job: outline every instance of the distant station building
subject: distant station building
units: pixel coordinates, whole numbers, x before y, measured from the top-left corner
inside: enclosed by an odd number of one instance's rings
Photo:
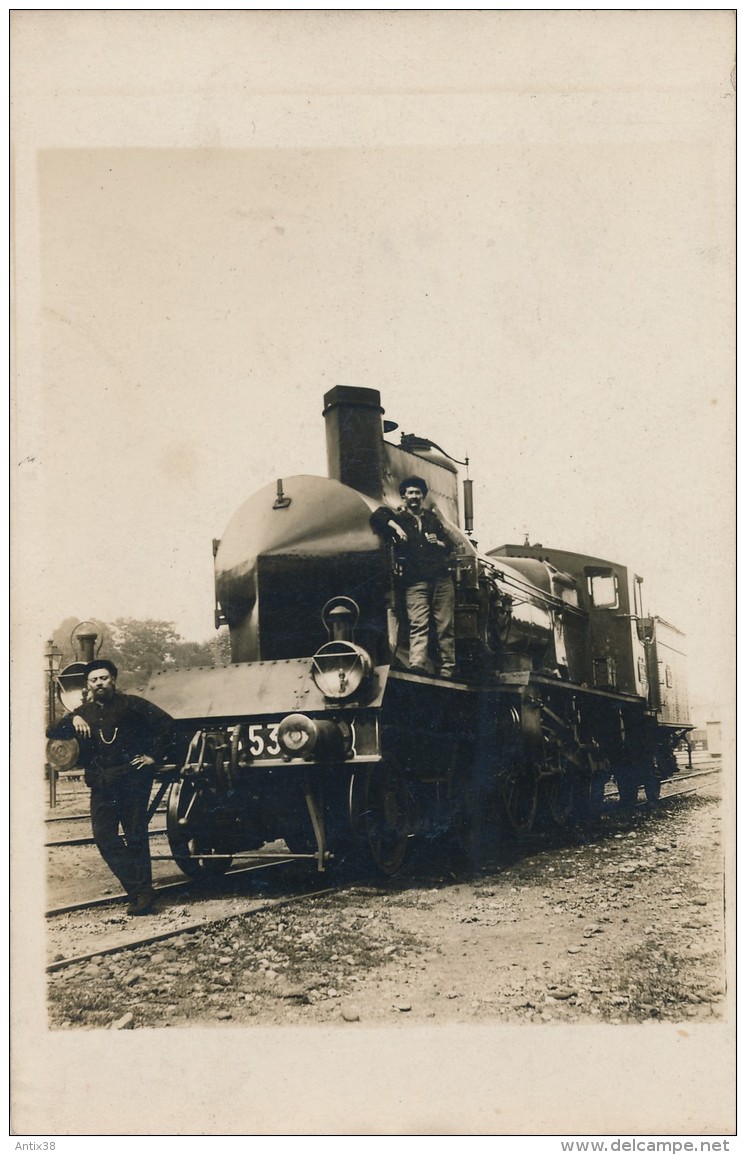
[[[718,721],[708,721],[706,725],[707,743],[707,749],[710,755],[714,757],[720,757],[722,754],[722,742],[721,723]]]
[[[707,721],[705,727],[692,730],[687,736],[693,752],[706,752],[713,757],[722,757],[722,734],[720,721]]]

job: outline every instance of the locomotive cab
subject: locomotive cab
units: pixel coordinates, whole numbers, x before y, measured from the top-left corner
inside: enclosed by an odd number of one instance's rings
[[[489,556],[497,561],[503,560],[525,572],[527,566],[543,565],[552,576],[555,589],[560,586],[560,595],[565,601],[562,618],[567,636],[568,673],[571,680],[600,689],[646,698],[648,691],[647,665],[645,647],[638,630],[639,616],[634,609],[634,594],[626,567],[590,556],[536,545],[504,545],[489,551]],[[566,581],[565,590],[573,590],[572,603],[561,587]]]

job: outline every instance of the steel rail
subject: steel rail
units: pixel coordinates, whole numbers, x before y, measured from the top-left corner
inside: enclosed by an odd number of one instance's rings
[[[686,781],[697,778],[704,778],[712,776],[720,772],[715,769],[697,774],[693,774],[677,779],[673,779],[667,780],[662,783],[663,786],[669,785],[674,787],[679,785],[682,781]],[[697,792],[701,789],[703,784],[697,786],[689,787],[683,790],[679,790],[675,789],[667,791],[665,797],[660,800],[665,801],[666,799]]]
[[[722,768],[719,765],[711,769],[698,771],[685,775],[675,775],[668,779],[664,779],[661,783],[662,787],[673,785],[696,778],[708,777],[720,773]],[[607,789],[605,796],[606,799],[614,799],[619,797],[618,790],[613,787]],[[692,790],[687,791],[675,792],[668,792],[665,797],[674,797],[678,793],[692,792]],[[642,806],[647,804],[639,802],[635,805]]]
[[[81,814],[51,816],[44,819],[45,824],[60,823],[65,822],[90,821],[90,812],[80,813]],[[166,813],[166,806],[159,806],[155,812],[155,814]]]
[[[695,778],[700,777],[705,777],[720,773],[723,767],[718,766],[712,766],[712,767],[695,770],[686,774],[676,774],[669,778],[664,780],[664,784],[669,783],[673,784]]]
[[[123,892],[115,895],[103,896],[98,898],[51,909],[45,912],[45,917],[50,918],[69,913],[74,913],[113,904],[120,904],[128,900],[128,896]],[[221,880],[234,879],[258,870],[265,869],[280,865],[286,865],[295,860],[293,856],[282,856],[270,861],[266,860],[251,866],[228,871],[222,876]],[[192,879],[186,879],[154,886],[155,897],[169,893],[177,893],[202,884],[198,880]],[[164,860],[174,862],[170,856],[164,856]]]
[[[332,887],[309,894],[297,895],[275,899],[266,899],[258,906],[246,911],[236,912],[183,925],[176,929],[153,933],[116,946],[104,947],[69,958],[54,961],[46,966],[46,973],[52,973],[92,959],[135,949],[190,933],[194,933],[207,927],[240,918],[249,917],[275,909],[315,899],[339,892],[339,887]]]
[[[58,840],[43,843],[45,848],[56,848],[70,846],[79,846],[96,845],[94,838],[89,836],[64,840]],[[167,829],[164,827],[148,830],[148,837],[153,838],[167,833]]]
[[[664,801],[691,794],[695,794],[699,792],[700,787],[691,787],[687,789],[674,791],[666,794],[665,798],[660,799],[659,801]],[[645,805],[641,803],[637,805]]]

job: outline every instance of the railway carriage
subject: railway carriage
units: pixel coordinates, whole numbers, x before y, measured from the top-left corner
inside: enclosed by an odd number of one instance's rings
[[[634,801],[640,788],[656,799],[662,781],[676,771],[673,750],[688,729],[680,635],[660,619],[643,616],[640,581],[622,566],[580,554],[534,546],[503,546],[481,554],[473,541],[470,484],[465,482],[463,525],[459,513],[457,465],[428,439],[405,435],[394,445],[377,390],[339,387],[324,397],[329,477],[287,476],[261,489],[238,509],[214,551],[216,624],[230,631],[231,666],[159,673],[142,692],[177,719],[181,747],[180,770],[168,797],[168,833],[174,860],[190,876],[208,878],[227,869],[233,860],[278,839],[322,870],[350,853],[363,854],[382,872],[395,873],[415,839],[452,830],[471,855],[483,855],[506,828],[527,832],[538,818],[560,824],[592,815],[612,774],[624,804]],[[450,536],[455,592],[456,674],[446,680],[409,671],[406,616],[393,551],[371,528],[371,515],[381,504],[398,505],[401,479],[413,474],[426,479],[428,498]]]

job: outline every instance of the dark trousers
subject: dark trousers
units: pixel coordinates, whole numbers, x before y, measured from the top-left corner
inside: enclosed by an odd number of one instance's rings
[[[151,775],[142,771],[127,770],[109,783],[97,782],[91,788],[90,809],[93,838],[103,859],[132,899],[152,883],[147,814],[153,779]],[[119,835],[120,824],[125,838]]]

